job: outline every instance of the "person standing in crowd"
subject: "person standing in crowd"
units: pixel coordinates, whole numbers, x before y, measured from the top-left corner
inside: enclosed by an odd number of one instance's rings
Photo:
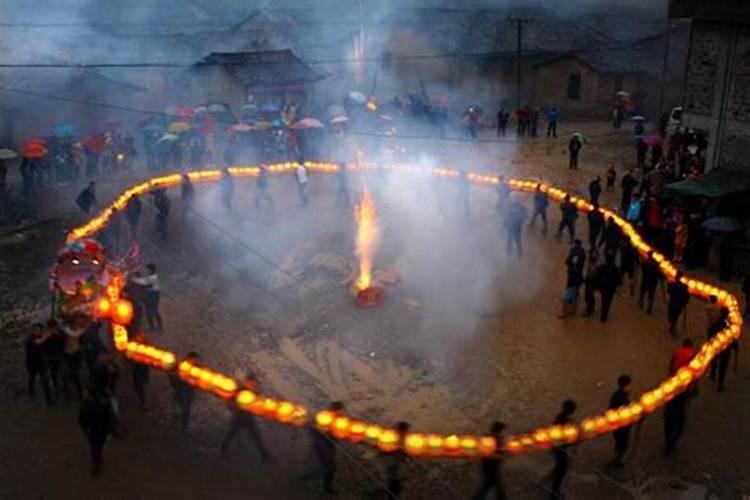
[[[653,258],[653,251],[649,251],[647,256],[641,265],[641,283],[639,297],[639,305],[642,310],[644,306],[644,299],[648,298],[646,310],[647,314],[651,314],[653,310],[654,297],[656,289],[661,279],[661,272],[658,264]]]
[[[26,157],[23,157],[19,168],[22,179],[22,191],[24,200],[27,204],[33,200],[35,188],[35,179],[36,175],[35,168],[33,161]]]
[[[43,354],[45,363],[48,369],[51,387],[55,398],[59,397],[61,381],[65,339],[55,319],[49,319],[46,325],[45,332],[45,340],[43,343]]]
[[[569,169],[577,170],[579,165],[579,157],[580,151],[583,147],[583,143],[581,139],[579,134],[574,134],[571,138],[568,145],[569,155]]]
[[[567,229],[571,244],[575,239],[575,232],[576,234],[575,225],[578,214],[577,206],[571,201],[570,195],[566,195],[564,200],[560,207],[562,218],[558,227],[557,238],[560,239],[564,229]]]
[[[587,272],[584,279],[584,288],[585,310],[584,316],[589,317],[594,315],[596,304],[596,299],[595,294],[598,289],[600,283],[598,259],[599,259],[598,252],[592,248],[589,252],[588,265]]]
[[[679,318],[687,306],[690,298],[689,290],[686,284],[682,283],[681,279],[683,275],[681,271],[678,271],[674,280],[669,285],[667,289],[668,299],[668,313],[669,331],[671,335],[676,335],[676,326]]]
[[[131,239],[135,240],[137,236],[137,232],[142,210],[142,203],[138,195],[134,195],[128,202],[125,208],[125,214],[131,230]]]
[[[313,454],[317,460],[318,470],[315,476],[319,474],[322,478],[322,492],[331,494],[336,493],[333,487],[336,471],[336,457],[337,451],[335,441],[323,431],[314,427],[310,427]],[[339,401],[334,401],[329,405],[328,410],[332,413],[335,418],[343,415],[344,405]]]
[[[497,197],[496,208],[497,212],[504,216],[506,211],[506,208],[511,197],[511,190],[508,184],[502,175],[498,175],[498,182],[496,188],[496,193]]]
[[[717,302],[717,298],[716,295],[710,295],[707,301],[705,306],[706,326],[707,331],[711,329],[715,323],[720,317],[720,311],[721,309]]]
[[[170,382],[172,386],[174,398],[178,408],[180,431],[186,437],[190,436],[189,429],[189,424],[195,392],[195,388],[187,382],[181,379],[176,372],[170,376]],[[186,356],[185,360],[197,367],[199,354],[194,351],[190,351]]]
[[[665,443],[664,454],[668,456],[672,454],[677,443],[683,434],[687,418],[687,408],[690,395],[688,390],[678,394],[665,404],[664,411],[664,425]]]
[[[565,262],[566,266],[569,267],[574,266],[578,272],[582,274],[585,267],[586,257],[586,253],[584,249],[580,240],[576,239],[573,243],[570,250]]]
[[[528,126],[529,115],[528,117],[527,112],[526,107],[521,107],[516,110],[517,130],[517,138],[525,137]]]
[[[636,142],[637,166],[638,169],[644,169],[645,165],[646,156],[648,151],[648,146],[642,138],[638,138]]]
[[[555,463],[555,466],[551,474],[552,483],[551,486],[551,499],[556,500],[563,498],[562,486],[568,470],[569,464],[569,458],[568,451],[570,444],[562,444],[553,447],[552,452]],[[578,407],[574,400],[568,399],[563,402],[561,412],[554,418],[553,425],[563,426],[572,423],[572,416]]]
[[[599,273],[601,300],[601,312],[600,319],[603,323],[607,321],[612,303],[619,283],[620,277],[619,271],[612,256],[606,256],[605,261],[600,267]]]
[[[184,221],[189,210],[192,209],[195,197],[195,190],[188,174],[184,173],[181,178],[182,179],[180,188],[181,208],[181,215],[182,221]]]
[[[602,236],[602,231],[604,227],[604,216],[597,203],[593,203],[593,209],[587,213],[589,236],[589,248],[594,249],[598,247]]]
[[[602,239],[602,243],[605,248],[605,253],[607,256],[616,257],[618,251],[621,246],[623,235],[622,231],[618,225],[617,225],[612,217],[608,217],[604,230],[604,234]]]
[[[631,377],[628,375],[621,375],[617,381],[618,388],[614,391],[610,398],[609,409],[614,410],[625,406],[630,403],[630,397]],[[630,424],[613,431],[613,436],[615,445],[614,447],[615,455],[610,465],[621,467],[623,464],[622,460],[629,446]]]
[[[257,448],[261,456],[262,461],[267,464],[270,460],[270,455],[265,446],[259,432],[255,416],[241,409],[235,404],[230,404],[231,415],[228,430],[221,444],[221,453],[225,454],[234,438],[240,431],[244,431]],[[245,376],[242,386],[243,389],[257,393],[257,384],[255,375],[249,371]]]
[[[28,378],[27,388],[29,397],[33,399],[35,392],[35,388],[36,378],[40,379],[46,404],[51,406],[52,402],[49,373],[44,354],[44,344],[47,340],[44,326],[40,323],[35,323],[32,327],[32,331],[25,343],[25,361]]]
[[[493,489],[498,500],[506,500],[506,495],[502,479],[502,473],[501,469],[502,463],[502,453],[499,446],[498,451],[491,455],[481,458],[479,470],[480,476],[480,483],[478,488],[471,499],[476,500],[484,500]],[[497,444],[504,441],[503,433],[506,427],[504,423],[497,421],[492,423],[489,430],[489,436],[493,438]]]
[[[601,176],[596,176],[589,184],[588,189],[589,193],[589,197],[592,204],[597,205],[599,204],[599,198],[601,194],[602,190],[601,183]]]
[[[89,214],[96,204],[96,197],[95,182],[91,180],[88,185],[81,191],[76,199],[76,203],[78,207],[82,210],[84,214]]]
[[[547,192],[542,190],[541,184],[537,184],[533,199],[534,212],[530,223],[530,227],[534,227],[537,216],[541,217],[543,224],[542,234],[546,236],[548,227],[547,218],[547,209],[549,205],[549,198]]]
[[[309,201],[307,192],[308,180],[308,173],[306,168],[302,162],[298,162],[295,172],[295,177],[297,185],[299,195],[302,206],[307,206]]]
[[[643,204],[639,193],[635,193],[632,197],[632,200],[626,212],[626,217],[627,221],[636,226],[640,226],[642,219],[642,208]]]
[[[99,473],[103,462],[103,452],[104,446],[109,436],[112,432],[114,428],[114,418],[109,398],[104,394],[91,387],[84,392],[84,396],[79,415],[79,425],[88,441],[92,465],[91,472],[92,476],[96,477]]]
[[[530,116],[530,137],[537,137],[538,135],[539,111],[538,107],[533,109],[534,110],[529,110]]]
[[[680,368],[687,367],[695,355],[695,352],[691,338],[685,338],[680,346],[674,351],[670,361],[669,375],[672,376],[676,375]]]
[[[523,224],[526,219],[526,207],[517,200],[511,200],[505,222],[507,234],[507,253],[510,257],[513,252],[513,246],[515,246],[519,259],[522,255],[522,250],[521,235]]]
[[[617,174],[615,166],[611,163],[606,173],[606,190],[609,192],[614,191]]]
[[[166,241],[168,237],[168,220],[170,208],[170,201],[165,189],[159,189],[153,192],[153,199],[156,212],[156,226],[157,232],[162,239],[162,240]]]
[[[261,165],[258,177],[257,178],[257,195],[255,199],[255,208],[260,208],[262,201],[265,201],[269,207],[273,207],[273,201],[269,192],[269,176],[267,167],[265,165]]]
[[[621,203],[621,212],[626,215],[631,202],[634,189],[638,186],[638,182],[632,174],[632,170],[629,170],[623,177],[621,181],[622,194]]]
[[[631,296],[634,294],[635,288],[635,273],[638,260],[638,252],[628,241],[623,241],[620,250],[620,260],[619,283],[623,285],[628,285],[628,291]],[[628,283],[626,283],[626,276],[628,279]]]
[[[131,376],[134,388],[138,401],[140,410],[147,411],[145,390],[150,377],[150,370],[147,364],[130,361]],[[145,343],[145,336],[143,332],[139,331],[134,335],[134,340],[139,343]]]
[[[387,494],[389,499],[396,499],[401,498],[401,494],[403,490],[403,485],[402,470],[404,465],[409,458],[405,450],[405,441],[411,425],[406,422],[402,421],[396,424],[396,429],[399,445],[397,449],[391,452],[386,452],[383,454],[386,462],[385,467],[385,474]]]
[[[547,130],[546,135],[549,139],[549,137],[557,138],[557,129],[560,113],[556,106],[551,106],[547,111]]]
[[[337,166],[337,178],[338,182],[337,193],[337,203],[341,205],[348,206],[351,204],[349,193],[349,181],[348,172],[346,164],[342,163]]]
[[[717,386],[718,392],[724,392],[726,375],[731,359],[733,352],[737,351],[737,344],[735,340],[734,342],[720,353],[712,362],[710,368],[710,379],[717,382]],[[711,340],[728,326],[729,309],[723,306],[718,312],[713,322],[707,329],[707,339]]]
[[[132,278],[132,282],[144,288],[144,294],[145,316],[149,331],[158,331],[162,330],[163,324],[159,309],[160,297],[160,289],[156,266],[152,262],[146,265],[147,275],[142,277],[138,276]]]
[[[87,317],[82,315],[76,315],[67,325],[63,327],[64,337],[64,360],[66,375],[63,380],[63,387],[66,399],[70,400],[70,386],[72,385],[79,400],[82,393],[82,387],[80,375],[82,361],[81,342],[81,338],[87,328]]]
[[[689,228],[682,214],[678,213],[675,216],[676,223],[674,230],[674,239],[673,243],[674,251],[674,259],[675,263],[679,263],[683,262],[686,248],[688,243],[689,232]]]
[[[497,137],[505,137],[507,124],[507,116],[504,107],[500,105],[497,115],[497,126],[496,133]]]
[[[583,276],[582,272],[583,268],[579,261],[572,262],[568,259],[566,283],[563,296],[561,313],[558,318],[563,319],[575,315],[576,311],[580,285],[583,283]]]
[[[219,186],[221,194],[222,202],[227,210],[231,210],[232,206],[232,200],[234,192],[234,185],[233,178],[227,167],[222,170],[222,175],[219,182]]]

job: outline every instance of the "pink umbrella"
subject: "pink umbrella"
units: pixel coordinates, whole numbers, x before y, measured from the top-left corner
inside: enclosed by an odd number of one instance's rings
[[[644,139],[645,144],[649,146],[660,146],[663,144],[663,140],[660,136],[655,134],[651,134]]]
[[[240,133],[244,133],[252,131],[253,129],[250,125],[242,123],[240,123],[232,126],[230,129],[231,132]]]
[[[318,128],[323,128],[324,124],[318,120],[313,118],[304,118],[290,126],[291,129],[300,130]]]
[[[346,116],[338,116],[331,119],[331,124],[343,124],[348,122],[349,118]]]

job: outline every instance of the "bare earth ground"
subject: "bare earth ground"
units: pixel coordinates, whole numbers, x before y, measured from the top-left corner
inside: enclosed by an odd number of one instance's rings
[[[271,181],[276,206],[255,211],[253,182],[238,182],[236,210],[230,215],[218,208],[214,187],[200,189],[197,211],[181,229],[178,202],[173,194],[173,234],[167,246],[154,245],[150,212],[144,218],[147,238],[142,244],[146,258],[161,267],[165,331],[151,338],[182,353],[195,348],[210,365],[233,371],[251,368],[260,376],[263,390],[319,408],[331,399],[342,399],[352,414],[390,424],[405,418],[419,430],[482,432],[494,419],[503,419],[514,433],[551,421],[564,397],[576,398],[581,416],[604,408],[619,373],[633,374],[636,393],[654,384],[664,375],[669,356],[677,341],[667,335],[661,298],[652,317],[643,314],[625,290],[616,298],[609,323],[581,318],[557,320],[567,244],[530,229],[524,233],[524,258],[506,257],[504,236],[495,217],[493,192],[474,188],[469,221],[461,217],[454,185],[425,178],[368,178],[380,212],[381,236],[375,268],[396,268],[403,280],[378,310],[356,310],[345,288],[354,271],[352,210],[335,205],[335,179],[312,178],[310,208],[300,210],[290,179]],[[71,214],[0,238],[3,311],[1,422],[6,428],[0,460],[2,498],[115,498],[210,497],[305,498],[317,496],[317,485],[298,480],[311,463],[305,432],[264,423],[262,431],[277,460],[265,467],[241,437],[225,459],[217,453],[228,414],[220,401],[204,395],[196,400],[192,423],[195,435],[187,441],[177,433],[167,378],[155,372],[149,387],[150,412],[136,411],[125,365],[120,389],[125,435],[108,443],[105,474],[94,482],[88,477],[86,447],[76,423],[76,405],[63,403],[51,408],[25,398],[22,359],[23,321],[43,317],[48,306],[45,273],[68,227],[79,216]],[[739,498],[750,490],[749,478],[747,371],[742,365],[721,396],[706,382],[691,408],[689,429],[674,458],[663,460],[660,412],[646,420],[625,469],[614,471],[601,467],[611,456],[609,437],[578,446],[568,484],[569,498],[702,498],[706,492],[722,498]],[[582,124],[580,129],[594,138],[583,152],[581,173],[568,172],[565,142],[539,141],[531,145],[446,143],[415,144],[437,162],[545,178],[571,189],[582,189],[594,173],[603,174],[609,161],[627,165],[633,156],[623,135],[615,136],[600,124]],[[476,481],[476,464],[429,460],[410,463],[405,498],[468,498]],[[339,483],[343,498],[382,497],[382,468],[373,451],[342,445],[339,456]],[[508,460],[505,474],[511,498],[544,498],[551,459],[544,453]],[[693,300],[689,306],[688,333],[697,338],[704,334],[703,304]],[[50,195],[47,211],[59,205],[70,211],[63,198]],[[551,228],[560,220],[555,206],[550,208]],[[119,185],[102,184],[105,199]],[[352,177],[352,192],[358,192],[362,184]]]

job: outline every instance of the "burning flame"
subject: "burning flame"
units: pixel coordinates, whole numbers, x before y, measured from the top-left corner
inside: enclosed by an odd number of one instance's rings
[[[369,190],[365,187],[361,198],[355,206],[354,213],[355,221],[357,225],[356,246],[355,253],[359,260],[359,273],[355,285],[356,289],[361,291],[371,286],[372,279],[372,260],[374,248],[377,241],[378,234],[377,221],[377,212],[372,198],[370,195]]]

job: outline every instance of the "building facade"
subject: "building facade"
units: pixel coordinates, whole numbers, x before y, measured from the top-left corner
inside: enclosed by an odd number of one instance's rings
[[[750,171],[750,3],[733,0],[714,0],[710,2],[695,0],[671,0],[669,14],[673,18],[691,18],[691,36],[687,70],[684,82],[684,108],[683,125],[704,133],[708,141],[706,168],[724,167],[737,168]]]

